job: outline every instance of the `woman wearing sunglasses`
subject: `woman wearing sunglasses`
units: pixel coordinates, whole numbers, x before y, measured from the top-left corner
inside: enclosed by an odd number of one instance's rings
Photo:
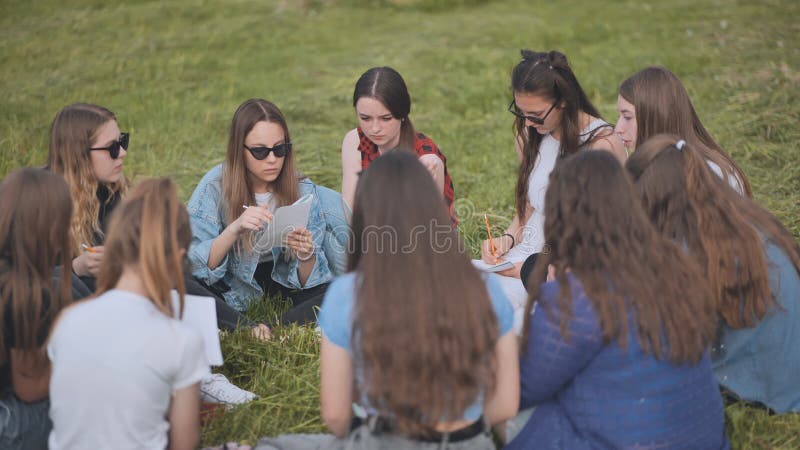
[[[72,269],[79,279],[73,278],[73,290],[86,292],[84,296],[95,290],[96,278],[104,259],[104,243],[109,217],[128,189],[128,182],[123,173],[123,162],[128,152],[129,134],[120,131],[115,114],[108,109],[98,105],[78,103],[67,106],[57,113],[51,125],[48,169],[62,175],[69,186],[74,211],[70,225],[72,240],[69,248],[72,258]],[[211,402],[238,403],[254,398],[254,394],[242,390],[231,384],[218,373],[203,380],[202,391],[206,400]],[[251,327],[255,336],[265,338],[270,335],[265,324],[256,324],[246,318],[220,298],[216,298],[217,325],[222,329],[231,330],[241,326]],[[192,277],[187,275],[185,282],[189,295],[214,296]]]
[[[188,204],[192,226],[193,240],[189,254],[194,276],[223,296],[229,304],[241,310],[246,309],[251,300],[267,295],[279,295],[292,301],[292,308],[281,316],[281,324],[315,322],[315,308],[320,305],[329,281],[344,268],[348,229],[341,195],[329,189],[318,186],[296,173],[292,143],[284,116],[274,103],[261,99],[249,99],[238,108],[231,123],[225,162],[211,169],[198,184]],[[307,227],[291,231],[283,245],[264,251],[254,248],[254,234],[267,227],[276,208],[290,205],[309,193],[313,196]]]
[[[508,109],[515,117],[515,146],[520,163],[515,194],[516,214],[511,224],[501,237],[493,239],[494,253],[488,239],[482,243],[482,259],[492,265],[506,260],[514,263],[514,267],[502,272],[507,293],[519,311],[527,297],[519,278],[526,282],[536,256],[544,247],[544,197],[547,187],[549,174],[560,157],[570,155],[582,148],[600,149],[609,151],[622,161],[626,158],[623,148],[611,125],[604,121],[579,84],[564,54],[553,50],[547,53],[522,50],[522,59],[513,70],[511,80],[514,98]]]
[[[353,96],[353,103],[358,119],[358,127],[347,133],[342,144],[342,196],[352,208],[359,173],[367,168],[376,158],[385,153],[397,149],[402,149],[413,152],[428,169],[434,179],[438,192],[442,192],[453,224],[457,224],[457,217],[454,208],[454,185],[446,166],[446,157],[432,140],[421,133],[416,132],[409,116],[411,105],[410,96],[403,78],[397,71],[389,67],[377,67],[367,70],[357,81]]]
[[[114,113],[104,107],[92,104],[77,103],[67,106],[57,113],[51,125],[48,168],[62,175],[69,185],[75,212],[70,223],[71,237],[72,269],[92,292],[104,253],[103,241],[108,215],[118,203],[129,186],[123,172],[123,162],[127,153],[129,134],[120,132]]]

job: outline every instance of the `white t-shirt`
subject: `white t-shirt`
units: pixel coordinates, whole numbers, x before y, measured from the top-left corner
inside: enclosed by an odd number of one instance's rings
[[[168,443],[169,424],[166,418],[172,394],[199,381],[209,373],[201,337],[182,323],[165,315],[147,298],[123,290],[112,290],[96,298],[77,304],[65,311],[55,326],[47,349],[52,365],[50,388],[50,417],[54,426],[49,438],[49,449],[165,449]]]
[[[728,175],[727,180],[728,184],[741,195],[745,195],[744,188],[743,189],[744,184],[734,172],[732,172]],[[719,165],[710,160],[705,160],[708,166],[719,178],[723,178],[723,172]]]
[[[521,240],[510,250],[504,255],[504,259],[515,263],[523,261],[530,255],[541,252],[545,244],[544,229],[544,210],[545,196],[549,182],[549,177],[557,161],[561,144],[549,133],[542,138],[539,147],[539,154],[528,179],[528,201],[532,208],[532,212],[522,230]],[[580,142],[581,146],[594,130],[608,124],[601,119],[594,119],[581,133]]]

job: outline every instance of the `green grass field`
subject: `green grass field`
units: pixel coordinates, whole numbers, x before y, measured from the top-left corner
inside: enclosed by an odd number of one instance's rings
[[[678,0],[673,2],[633,1],[597,2],[566,0],[556,2],[453,0],[189,0],[107,2],[95,0],[0,1],[0,177],[20,166],[45,163],[49,124],[59,108],[77,101],[99,103],[117,112],[120,128],[133,134],[125,172],[134,179],[167,175],[177,180],[186,199],[203,173],[223,158],[227,127],[236,107],[248,97],[264,97],[277,103],[287,115],[301,169],[316,182],[338,189],[340,181],[339,147],[344,133],[356,125],[350,99],[356,78],[369,67],[389,64],[404,74],[413,98],[412,118],[418,129],[430,135],[446,153],[460,204],[461,231],[473,252],[484,235],[479,217],[487,211],[499,227],[513,215],[513,190],[517,163],[512,146],[511,117],[505,110],[510,98],[509,75],[521,48],[561,50],[568,55],[581,83],[608,120],[615,121],[616,88],[625,77],[648,65],[665,65],[682,78],[706,127],[749,174],[757,198],[800,238],[800,23],[800,3],[793,1]],[[275,340],[261,344],[236,333],[222,339],[226,363],[222,371],[261,398],[212,420],[203,430],[204,445],[236,440],[254,443],[259,436],[290,432],[323,431],[318,408],[318,341],[315,332],[305,328],[277,329]],[[730,436],[735,448],[800,448],[800,418],[796,415],[768,417],[738,404],[727,407]],[[275,311],[261,305],[248,312],[255,318],[265,318]]]

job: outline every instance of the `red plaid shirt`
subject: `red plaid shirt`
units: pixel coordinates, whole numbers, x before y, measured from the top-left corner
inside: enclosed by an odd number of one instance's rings
[[[414,150],[418,157],[427,154],[434,154],[442,161],[444,168],[444,181],[443,192],[451,219],[454,225],[458,225],[458,219],[455,212],[454,205],[455,194],[453,182],[447,170],[446,157],[432,140],[421,133],[416,133],[414,144]],[[361,154],[362,171],[369,166],[371,162],[378,158],[380,155],[377,145],[370,140],[359,127],[357,129],[359,140],[358,150]]]

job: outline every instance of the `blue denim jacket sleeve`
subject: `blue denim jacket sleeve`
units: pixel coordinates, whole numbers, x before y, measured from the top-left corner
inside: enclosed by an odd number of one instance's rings
[[[220,215],[221,181],[222,166],[218,165],[210,170],[201,180],[194,191],[187,206],[192,232],[192,240],[188,254],[194,276],[208,284],[213,284],[222,279],[228,269],[228,255],[226,255],[220,264],[212,270],[208,266],[208,259],[213,241],[226,227]]]

